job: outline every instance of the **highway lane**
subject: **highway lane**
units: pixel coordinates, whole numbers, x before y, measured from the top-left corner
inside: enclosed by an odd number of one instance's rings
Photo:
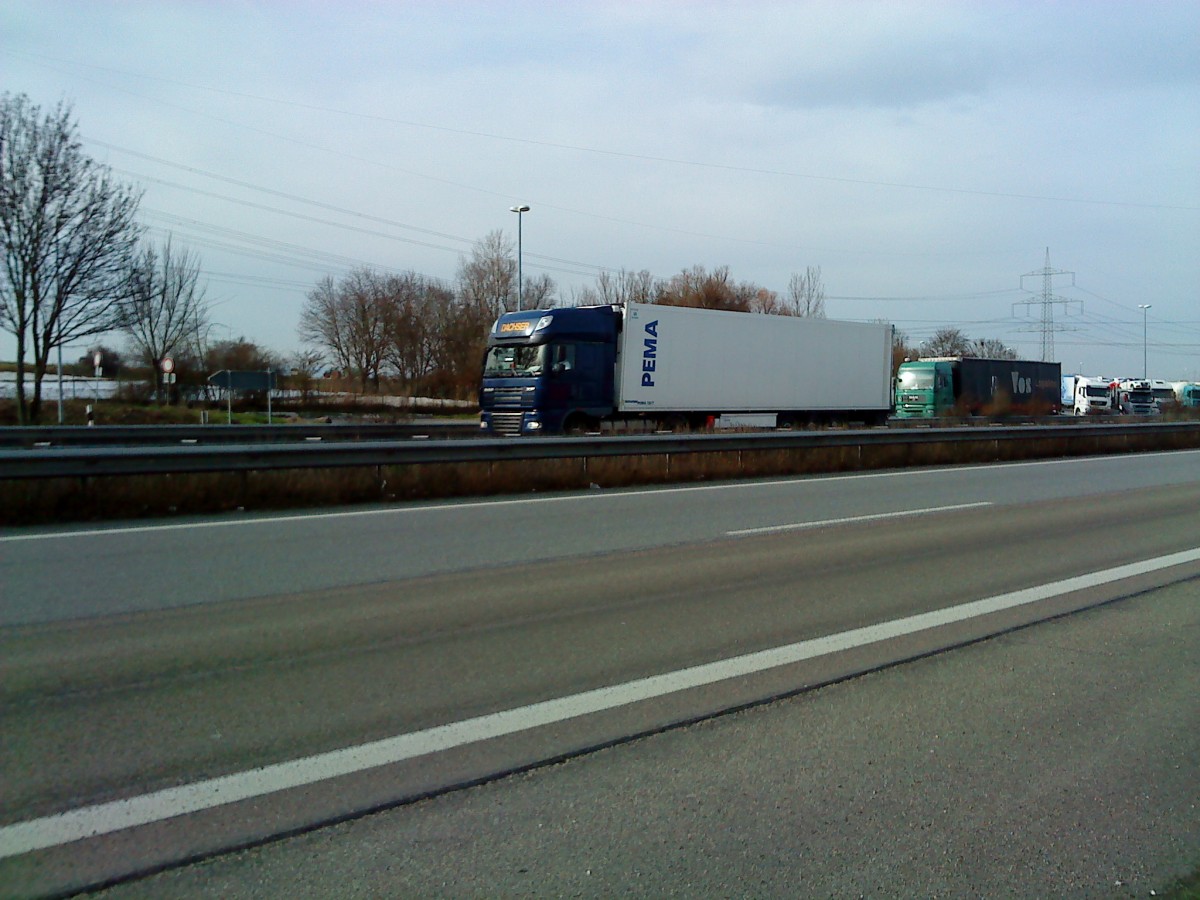
[[[0,625],[23,624],[380,583],[428,575],[718,539],[735,530],[980,502],[1002,505],[1193,482],[1200,476],[1200,450],[967,467],[919,469],[850,475],[629,490],[447,503],[412,504],[304,514],[218,517],[151,523],[100,524],[93,527],[2,529],[0,535]]]
[[[512,777],[166,872],[101,893],[105,900],[205,896],[233,898],[347,897],[1017,897],[1146,898],[1193,869],[1200,858],[1200,711],[1194,688],[1200,681],[1200,582],[1191,581],[734,714],[651,736]]]
[[[2,826],[404,735],[409,735],[795,643],[813,641],[1200,547],[1196,454],[1169,454],[1125,466],[1166,485],[1134,490],[1107,471],[1123,490],[1074,485],[1075,498],[1019,502],[1033,479],[1024,467],[946,471],[919,495],[920,502],[961,507],[894,518],[898,494],[917,502],[905,478],[817,479],[687,492],[634,492],[607,500],[660,511],[664,495],[678,499],[679,527],[639,550],[600,554],[583,539],[595,517],[558,518],[560,559],[541,565],[468,566],[462,570],[144,613],[4,629],[0,634],[0,729],[7,736],[0,766]],[[41,870],[84,881],[125,865],[153,865],[344,815],[843,677],[1050,615],[1200,573],[1196,559],[1158,571],[1065,589],[1018,608],[886,638],[564,719],[271,794],[0,863],[0,873],[22,872],[34,857]],[[727,532],[803,524],[819,513],[844,521],[811,530],[785,530],[731,537]],[[703,523],[704,540],[683,540],[702,509],[718,520]],[[567,499],[498,509],[572,508]],[[735,509],[729,498],[745,489],[750,501]]]

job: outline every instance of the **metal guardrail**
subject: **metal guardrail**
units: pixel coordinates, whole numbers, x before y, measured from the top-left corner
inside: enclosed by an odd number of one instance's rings
[[[19,479],[211,472],[239,472],[276,469],[395,466],[429,463],[459,463],[696,453],[718,453],[836,447],[1043,440],[1084,440],[1130,436],[1163,437],[1186,434],[1200,446],[1200,422],[1174,422],[1124,425],[997,426],[982,428],[873,429],[863,430],[684,435],[662,434],[628,436],[474,440],[470,441],[353,441],[247,446],[204,446],[198,445],[0,450],[0,479]]]
[[[0,448],[76,447],[193,445],[264,444],[329,441],[436,439],[473,437],[479,433],[478,421],[446,421],[437,422],[382,424],[187,425],[29,426],[0,426]]]

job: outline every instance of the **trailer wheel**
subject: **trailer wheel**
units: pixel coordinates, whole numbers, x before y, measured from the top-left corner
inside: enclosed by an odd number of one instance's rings
[[[689,433],[691,429],[687,416],[679,413],[669,415],[664,419],[662,424],[663,430],[669,431],[675,433]]]

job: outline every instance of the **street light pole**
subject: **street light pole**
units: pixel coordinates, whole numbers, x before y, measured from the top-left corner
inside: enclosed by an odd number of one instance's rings
[[[518,205],[510,208],[509,210],[518,214],[518,311],[523,310],[523,282],[522,259],[522,231],[523,213],[530,210],[529,205]]]
[[[1151,305],[1149,304],[1139,304],[1139,309],[1143,310],[1143,379],[1148,379],[1147,350],[1147,312]]]

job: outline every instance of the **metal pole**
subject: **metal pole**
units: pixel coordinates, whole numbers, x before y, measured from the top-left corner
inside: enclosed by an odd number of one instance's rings
[[[523,213],[531,209],[528,205],[523,204],[511,207],[510,210],[518,214],[518,311],[523,310],[523,249],[522,245],[523,239],[522,231],[523,217]]]
[[[1147,312],[1151,305],[1147,304],[1139,304],[1139,307],[1143,312],[1143,380],[1148,379],[1147,326]]]
[[[62,359],[62,346],[60,341],[57,348],[57,361],[58,395],[57,403],[58,425],[64,424],[64,409],[63,386]]]

